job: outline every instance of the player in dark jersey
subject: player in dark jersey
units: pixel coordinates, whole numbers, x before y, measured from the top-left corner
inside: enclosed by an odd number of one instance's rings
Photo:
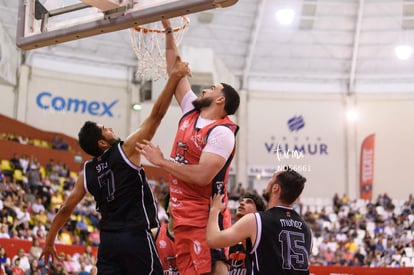
[[[235,223],[232,227],[222,231],[218,229],[218,214],[225,206],[222,200],[222,195],[215,195],[212,200],[207,228],[207,242],[209,246],[213,248],[229,246],[239,242],[242,242],[246,244],[247,251],[251,254],[253,274],[309,275],[309,258],[311,251],[312,240],[310,228],[300,216],[292,207],[292,206],[303,190],[306,179],[294,170],[287,168],[286,170],[277,172],[274,174],[269,182],[263,195],[268,202],[268,206],[267,211],[248,214]]]
[[[229,249],[229,275],[242,275],[251,274],[251,261],[242,242],[232,245]],[[246,193],[240,197],[239,201],[239,205],[236,211],[236,221],[240,219],[247,214],[252,213],[259,211],[264,211],[265,205],[261,197],[256,194],[252,193]]]
[[[59,210],[53,221],[40,258],[44,258],[47,265],[50,257],[54,260],[58,258],[54,243],[57,233],[66,222],[79,202],[83,199],[88,191],[94,196],[97,209],[102,216],[99,224],[100,234],[100,242],[97,265],[99,274],[132,274],[162,274],[161,264],[151,234],[150,229],[159,225],[155,201],[141,164],[141,156],[135,149],[135,143],[144,139],[152,139],[171,102],[176,86],[182,78],[190,73],[187,63],[182,62],[177,58],[173,71],[163,91],[154,104],[150,114],[135,132],[131,134],[122,142],[112,129],[90,121],[85,122],[79,133],[79,144],[84,151],[94,157],[85,163],[84,170],[80,173],[74,189]]]

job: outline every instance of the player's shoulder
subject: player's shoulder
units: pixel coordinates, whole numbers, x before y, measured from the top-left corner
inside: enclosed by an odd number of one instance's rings
[[[234,136],[234,133],[228,125],[223,124],[220,124],[216,125],[212,128],[210,133],[213,134],[221,136]]]

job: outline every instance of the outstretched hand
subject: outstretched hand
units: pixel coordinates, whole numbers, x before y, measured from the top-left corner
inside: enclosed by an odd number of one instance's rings
[[[215,211],[215,210],[220,212],[224,210],[226,206],[226,204],[223,200],[224,196],[224,194],[219,194],[217,193],[213,195],[214,196],[210,198],[210,211]]]
[[[183,62],[179,56],[177,56],[176,61],[173,68],[172,67],[171,75],[175,75],[182,78],[186,76],[190,76],[191,78],[192,74],[191,71],[189,67],[189,63],[187,62]]]
[[[39,257],[39,260],[44,259],[44,263],[46,267],[47,266],[49,262],[49,259],[51,259],[52,264],[58,257],[57,252],[54,246],[51,246],[45,245],[41,254]]]
[[[135,149],[140,153],[150,162],[154,165],[159,166],[164,159],[163,153],[161,151],[159,147],[160,146],[156,146],[149,141],[148,140],[144,140],[141,142],[137,142],[136,145]]]

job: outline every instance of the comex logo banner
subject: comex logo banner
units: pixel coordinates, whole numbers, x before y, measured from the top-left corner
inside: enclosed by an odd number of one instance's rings
[[[73,98],[66,98],[59,96],[53,96],[51,92],[43,91],[38,94],[36,98],[36,102],[37,106],[44,110],[49,110],[51,109],[59,112],[64,111],[83,114],[86,113],[93,116],[103,116],[114,117],[112,109],[118,102],[118,100],[115,100],[110,103],[104,102],[93,101],[89,101],[81,99]]]

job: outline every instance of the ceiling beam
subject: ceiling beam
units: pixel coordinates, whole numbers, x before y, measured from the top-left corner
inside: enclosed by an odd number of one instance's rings
[[[285,72],[287,73],[272,73],[255,71],[250,73],[249,76],[252,79],[257,79],[276,80],[287,81],[296,79],[305,80],[336,81],[334,80],[349,82],[349,75],[345,73],[326,73],[320,74],[316,72],[303,74],[293,73]],[[385,82],[400,82],[402,81],[411,83],[414,82],[414,74],[407,73],[403,74],[399,73],[397,74],[385,73],[383,74],[365,73],[358,74],[358,79],[361,81],[373,81],[378,83],[382,80]],[[241,76],[243,72],[237,72],[236,70],[235,75],[237,76]]]
[[[255,15],[255,22],[252,29],[250,42],[248,45],[248,49],[246,58],[245,59],[245,65],[243,69],[241,88],[247,87],[247,82],[251,67],[252,61],[256,46],[258,38],[259,33],[261,29],[262,18],[263,16],[265,4],[266,4],[267,0],[261,0],[258,6],[257,11]]]
[[[354,94],[355,90],[355,79],[358,54],[360,40],[360,36],[362,24],[362,20],[364,7],[364,0],[359,0],[358,11],[357,21],[356,24],[354,36],[353,48],[349,78],[348,89],[347,94],[350,95]]]

